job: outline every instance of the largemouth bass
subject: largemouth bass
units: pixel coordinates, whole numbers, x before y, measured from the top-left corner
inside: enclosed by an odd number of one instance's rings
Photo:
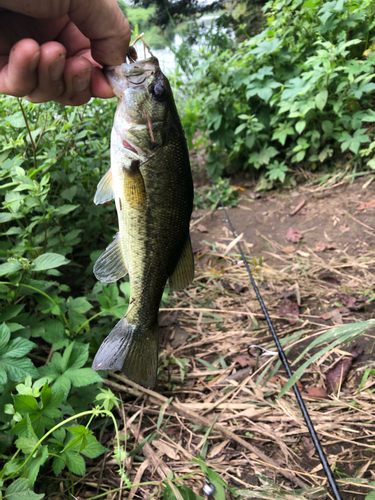
[[[118,215],[119,231],[113,241],[99,258],[94,267],[94,275],[102,282],[113,282],[129,274],[130,290],[130,301],[127,313],[116,325],[100,346],[92,366],[94,370],[108,369],[121,371],[130,379],[146,387],[152,388],[156,382],[158,359],[158,312],[161,299],[167,279],[172,290],[182,289],[190,283],[194,275],[194,263],[189,232],[189,226],[193,203],[193,184],[185,135],[177,112],[169,82],[160,69],[158,61],[154,56],[144,60],[107,69],[106,74],[108,80],[118,98],[118,104],[111,136],[111,168],[99,183],[94,201],[98,205],[114,198]]]

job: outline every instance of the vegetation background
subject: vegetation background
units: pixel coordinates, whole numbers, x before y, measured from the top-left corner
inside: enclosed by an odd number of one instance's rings
[[[3,96],[0,100],[0,194],[1,208],[0,275],[0,452],[3,463],[0,487],[4,499],[37,499],[49,494],[62,478],[70,480],[74,495],[74,475],[84,476],[87,458],[94,459],[109,450],[98,441],[107,426],[116,425],[112,410],[119,402],[108,389],[103,389],[103,373],[91,371],[91,359],[115,320],[123,316],[128,306],[129,283],[105,285],[94,280],[92,265],[116,232],[117,218],[112,204],[94,206],[93,200],[97,184],[109,167],[109,138],[116,102],[94,99],[78,109],[51,103],[41,105]],[[147,42],[156,50],[168,46],[174,53],[176,64],[169,74],[190,148],[204,149],[208,174],[217,180],[226,203],[236,197],[228,178],[239,171],[250,175],[260,192],[279,185],[292,186],[311,171],[318,172],[317,183],[333,175],[357,177],[374,171],[375,131],[374,125],[375,5],[374,0],[293,0],[218,2],[203,6],[197,2],[137,0],[120,4],[136,33],[144,31]],[[114,452],[122,479],[128,481],[122,462],[125,453],[117,437]],[[197,206],[217,205],[211,191],[197,197]],[[215,21],[208,26],[199,21],[201,15],[215,12]],[[181,489],[182,498],[198,498],[188,487]],[[173,490],[164,488],[164,498],[174,498]],[[213,483],[222,488],[219,478],[210,472]],[[183,43],[173,45],[177,32]],[[162,299],[167,306],[170,300],[167,291]],[[173,360],[183,371],[184,361]]]

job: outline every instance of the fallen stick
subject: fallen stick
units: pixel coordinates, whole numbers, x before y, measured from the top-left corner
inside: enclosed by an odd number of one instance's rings
[[[155,469],[162,480],[166,480],[174,493],[177,500],[184,500],[181,494],[176,487],[171,481],[170,479],[173,475],[171,470],[159,455],[155,451],[149,443],[145,443],[143,446],[142,451],[147,460],[152,463]],[[141,441],[145,438],[132,423],[128,427],[135,438]]]
[[[291,216],[293,216],[305,205],[306,201],[304,198],[293,211],[288,214]]]
[[[236,442],[256,455],[262,461],[278,470],[278,472],[301,488],[305,488],[307,485],[292,473],[281,469],[279,465],[273,460],[256,447],[252,445],[223,426],[215,422],[213,428],[224,436]],[[138,390],[130,389],[108,379],[104,379],[105,385],[121,391],[129,393],[138,397],[140,392],[149,395],[151,402],[159,405],[166,403],[169,399],[153,391],[145,388],[116,373],[108,372],[111,376]],[[204,417],[189,409],[183,407],[181,403],[173,401],[168,405],[182,416],[195,423],[198,423],[208,428],[213,424],[208,418]]]

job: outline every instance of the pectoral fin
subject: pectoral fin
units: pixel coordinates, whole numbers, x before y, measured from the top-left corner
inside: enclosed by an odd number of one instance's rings
[[[169,278],[169,285],[172,290],[180,290],[187,287],[189,283],[190,284],[194,277],[194,260],[191,243],[190,234],[187,239],[181,254],[178,262],[172,274]]]
[[[96,193],[94,199],[94,204],[102,204],[106,202],[110,201],[114,198],[113,183],[113,178],[111,168],[103,177],[98,184]]]
[[[94,266],[93,270],[94,274],[99,281],[107,283],[114,282],[121,278],[123,278],[128,272],[125,265],[119,237],[119,233],[117,233],[114,240],[99,257]]]

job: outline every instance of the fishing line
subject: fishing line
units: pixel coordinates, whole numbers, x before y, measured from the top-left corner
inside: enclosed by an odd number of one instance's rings
[[[297,385],[298,384],[293,384],[293,389],[308,429],[318,454],[325,473],[333,493],[336,500],[343,500],[337,484],[333,475],[318,437]],[[289,378],[293,375],[286,357],[278,338],[267,310],[253,276],[239,241],[236,244],[249,276],[252,285],[274,340],[277,347],[279,357]],[[230,219],[227,211],[215,182],[211,179],[215,188],[221,205],[234,238],[238,237]]]

